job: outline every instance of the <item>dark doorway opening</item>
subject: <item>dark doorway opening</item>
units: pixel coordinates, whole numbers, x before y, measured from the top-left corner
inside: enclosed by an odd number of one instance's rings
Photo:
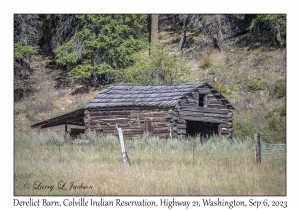
[[[80,137],[80,135],[84,134],[85,133],[85,129],[73,128],[72,127],[69,133],[69,134],[72,140],[73,139]]]
[[[217,123],[212,123],[196,121],[187,121],[187,135],[190,136],[195,137],[199,135],[201,140],[205,138],[208,138],[213,135],[218,135],[219,124]]]

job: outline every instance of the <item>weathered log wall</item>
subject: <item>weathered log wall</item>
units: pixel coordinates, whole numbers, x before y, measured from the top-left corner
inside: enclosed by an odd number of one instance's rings
[[[228,136],[228,137],[232,138],[233,128],[233,109],[229,109],[223,98],[221,98],[219,93],[214,89],[200,89],[202,90],[197,90],[187,95],[182,99],[179,102],[175,107],[174,111],[177,118],[181,120],[180,127],[181,128],[185,129],[188,135],[196,135],[197,132],[203,135],[216,133],[215,134]],[[183,125],[188,123],[189,121],[189,128],[182,126]],[[200,104],[199,100],[203,100]],[[179,125],[174,125],[175,128]],[[181,133],[181,129],[176,129],[180,131]],[[205,95],[205,97],[202,96]]]
[[[113,111],[91,110],[86,110],[84,119],[85,125],[86,130],[91,131],[95,131],[99,133],[117,135],[116,122],[121,129],[122,127],[123,135],[124,137],[131,138],[141,135],[147,132],[151,134],[156,136],[168,138],[170,136],[170,132],[168,114],[168,110],[150,109],[143,110],[127,110]]]
[[[158,137],[169,138],[184,137],[187,135],[194,135],[198,133],[207,134],[214,134],[229,136],[231,139],[233,130],[233,109],[229,108],[225,102],[229,102],[221,96],[218,92],[213,89],[202,89],[200,90],[196,90],[179,100],[175,107],[168,110],[164,109],[139,107],[129,109],[125,107],[101,110],[97,109],[86,110],[84,120],[86,130],[99,132],[105,134],[112,134],[117,135],[116,122],[122,128],[124,137],[131,138],[142,135],[147,132]],[[201,103],[198,102],[202,99]]]

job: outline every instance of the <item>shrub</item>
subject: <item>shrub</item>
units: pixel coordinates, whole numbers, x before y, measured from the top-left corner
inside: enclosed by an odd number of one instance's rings
[[[188,67],[186,63],[179,54],[170,54],[166,48],[159,42],[156,47],[152,48],[150,54],[140,54],[136,55],[136,63],[132,66],[124,70],[122,81],[126,83],[136,84],[157,85],[167,85],[177,83],[185,82],[189,81],[189,74]]]
[[[285,96],[286,94],[286,87],[285,83],[277,83],[274,88],[273,92],[273,96],[274,94],[277,98],[281,98]]]
[[[230,90],[235,91],[239,90],[238,89],[238,85],[235,83],[233,83],[229,85]]]
[[[36,48],[32,46],[27,45],[25,46],[19,43],[14,43],[14,60],[18,60],[26,57],[30,55],[35,53],[36,52]]]
[[[270,129],[275,130],[276,130],[277,126],[277,125],[279,122],[279,120],[277,118],[273,117],[272,116],[271,120],[269,120],[268,124]]]
[[[248,122],[242,123],[244,122],[234,122],[234,135],[241,138],[242,139],[247,139],[248,137],[252,138],[254,133],[257,132],[257,127],[253,124]]]
[[[213,85],[215,89],[219,91],[221,94],[225,95],[229,93],[229,92],[226,86],[218,82],[215,82]]]
[[[200,68],[204,69],[208,69],[208,68],[212,67],[213,63],[212,59],[207,55],[205,56],[204,57],[200,62],[200,66],[199,64]]]
[[[286,115],[286,106],[283,107],[282,106],[279,110],[279,113],[281,117],[287,116]]]
[[[254,92],[260,90],[264,90],[267,86],[267,82],[265,81],[260,81],[259,79],[255,79],[247,83],[249,93],[250,92]]]
[[[64,141],[63,136],[62,136],[55,132],[48,132],[44,134],[39,136],[39,140],[41,144],[46,143],[44,144],[51,145],[63,145],[64,143]]]
[[[269,129],[270,129],[274,131],[284,131],[286,129],[285,120],[284,118],[279,118],[273,117],[268,121]]]

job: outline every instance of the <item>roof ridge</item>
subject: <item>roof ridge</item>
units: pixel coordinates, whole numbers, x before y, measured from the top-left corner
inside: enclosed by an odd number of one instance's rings
[[[200,82],[202,83],[179,83],[173,84],[161,85],[149,84],[145,85],[141,84],[119,84],[112,86],[108,87],[108,88],[120,86],[172,86],[187,85],[202,85],[206,83],[204,82]]]
[[[122,84],[109,87],[101,92],[84,106],[83,105],[82,109],[93,108],[116,107],[150,106],[153,107],[174,107],[179,100],[198,88],[204,87],[209,84],[205,82],[201,83],[183,83],[168,85],[130,85]]]

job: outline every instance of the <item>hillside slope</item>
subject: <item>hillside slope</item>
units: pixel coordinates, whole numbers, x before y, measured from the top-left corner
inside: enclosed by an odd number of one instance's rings
[[[186,42],[191,44],[183,49],[183,53],[190,66],[191,82],[207,82],[219,90],[222,94],[226,96],[236,109],[234,116],[234,138],[238,140],[242,140],[248,136],[252,137],[254,132],[258,132],[268,135],[272,135],[285,136],[286,124],[286,104],[285,91],[286,79],[285,75],[286,57],[286,47],[279,47],[262,45],[259,41],[246,42],[251,35],[247,34],[223,41],[220,50],[212,46],[206,46],[200,38],[196,31],[188,33]],[[25,87],[31,90],[29,94],[18,101],[14,102],[15,120],[14,126],[15,134],[26,132],[37,132],[29,127],[36,122],[68,112],[72,111],[82,106],[97,95],[106,86],[95,87],[91,87],[83,83],[76,83],[70,76],[70,71],[58,69],[54,62],[53,56],[40,53],[32,57],[31,68],[33,69],[31,77],[32,82],[29,81],[29,87]],[[180,31],[172,30],[161,30],[159,37],[172,52],[176,51],[179,41]],[[53,128],[59,132],[63,132],[63,128]],[[19,84],[15,84],[15,89],[18,85]]]

